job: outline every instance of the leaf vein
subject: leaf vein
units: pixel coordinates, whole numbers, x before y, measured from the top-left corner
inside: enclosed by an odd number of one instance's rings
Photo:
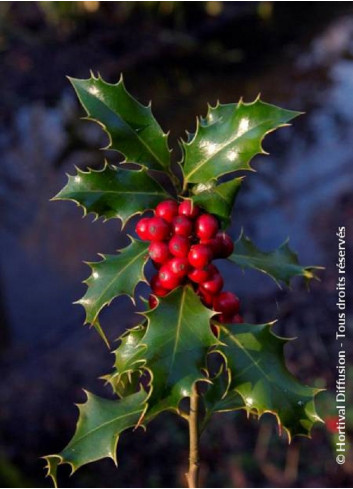
[[[243,138],[255,129],[257,129],[263,125],[269,123],[267,122],[271,122],[270,120],[266,120],[262,122],[261,123],[254,126],[250,129],[240,135],[240,136],[236,137],[230,141],[229,141],[224,144],[219,145],[219,149],[212,154],[207,158],[203,160],[201,160],[199,164],[194,166],[194,168],[186,175],[185,176],[185,180],[188,181],[191,175],[192,175],[202,167],[214,158],[221,152],[226,148],[235,143]]]
[[[112,285],[120,276],[124,271],[136,261],[146,252],[145,248],[142,252],[134,256],[132,260],[130,261],[122,268],[119,271],[108,284],[97,298],[96,302],[97,302],[102,299],[102,298]],[[98,315],[101,308],[98,308],[98,309],[95,313],[93,320],[93,324],[96,320]]]

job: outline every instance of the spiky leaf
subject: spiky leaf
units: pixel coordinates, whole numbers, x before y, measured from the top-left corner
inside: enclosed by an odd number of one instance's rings
[[[150,372],[152,389],[148,402],[146,417],[150,419],[163,410],[177,410],[179,402],[182,398],[190,396],[193,384],[197,381],[205,378],[201,370],[205,365],[207,351],[209,347],[218,343],[210,328],[210,322],[213,312],[202,304],[199,298],[190,286],[180,287],[165,297],[160,299],[158,307],[145,313],[148,320],[148,325],[146,333],[140,343],[146,347],[144,354],[146,358],[145,368]]]
[[[76,302],[83,306],[86,312],[86,322],[95,326],[102,335],[102,333],[99,323],[98,316],[101,310],[115,298],[121,295],[125,294],[133,298],[136,286],[140,282],[146,280],[144,276],[144,266],[148,258],[147,248],[148,244],[141,241],[132,239],[131,243],[120,251],[117,255],[102,255],[103,261],[92,263],[88,263],[92,271],[91,275],[85,282],[88,287],[84,297]]]
[[[224,368],[224,365],[222,365],[218,373],[211,379],[211,383],[203,397],[206,411],[214,412],[219,411],[223,411],[225,406],[224,399],[228,392],[231,379],[230,373],[229,369]],[[245,405],[240,395],[235,393],[234,399],[237,398],[237,401],[233,400],[232,402],[234,406],[236,402],[236,404],[238,409],[245,408]],[[225,402],[229,402],[228,400]]]
[[[115,362],[114,367],[120,374],[129,371],[135,370],[137,364],[141,364],[141,356],[140,351],[143,351],[145,349],[140,344],[141,340],[146,332],[146,325],[139,325],[127,331],[119,338],[121,342],[118,348],[114,351],[115,357]]]
[[[100,77],[92,76],[88,79],[70,79],[81,103],[87,112],[88,118],[99,123],[107,133],[109,138],[108,148],[118,151],[123,154],[128,161],[138,163],[151,169],[160,170],[170,169],[170,154],[167,142],[167,137],[153,116],[150,106],[144,106],[131,96],[126,89],[122,79],[116,84],[107,83]]]
[[[224,174],[239,170],[250,170],[250,161],[257,153],[264,153],[261,142],[266,134],[286,124],[301,113],[282,109],[263,102],[259,98],[251,103],[245,103],[241,101],[237,104],[220,104],[215,107],[209,107],[208,113],[205,119],[201,118],[198,122],[197,129],[191,140],[183,143],[184,153],[184,175],[187,183],[205,183]]]
[[[284,360],[284,346],[288,340],[276,336],[271,330],[272,324],[253,325],[249,324],[237,324],[233,325],[220,325],[221,333],[220,338],[222,345],[216,348],[224,357],[230,373],[230,385],[216,410],[223,411],[239,409],[239,394],[247,410],[260,416],[266,412],[274,413],[280,426],[284,428],[290,440],[293,435],[309,435],[314,422],[321,421],[315,410],[314,397],[321,390],[302,385],[287,369]]]
[[[121,219],[124,225],[129,218],[146,210],[155,208],[159,202],[166,199],[171,196],[148,174],[145,168],[135,171],[119,168],[106,164],[102,170],[93,170],[83,171],[78,168],[76,176],[68,176],[68,182],[64,188],[55,196],[53,200],[72,200],[84,208],[84,214],[93,213],[98,217],[103,217],[106,219],[117,218]]]
[[[113,391],[119,398],[123,398],[134,393],[138,390],[138,387],[141,383],[141,372],[138,370],[126,372],[118,376],[109,375],[102,377],[103,381],[105,379],[111,386]]]
[[[120,400],[109,400],[101,398],[87,392],[87,401],[83,404],[78,405],[79,411],[79,417],[75,433],[72,439],[60,454],[55,455],[51,455],[44,457],[47,461],[47,475],[53,479],[55,486],[57,483],[57,467],[61,464],[69,464],[74,472],[80,467],[88,463],[109,457],[117,464],[116,451],[120,434],[127,429],[136,425],[144,409],[145,405],[146,394],[142,389],[140,391],[124,398]]]
[[[235,243],[233,254],[228,258],[233,262],[242,268],[252,268],[262,272],[268,275],[280,286],[280,280],[286,284],[289,285],[291,279],[296,276],[303,276],[307,282],[316,277],[314,272],[322,267],[313,266],[305,267],[300,265],[298,259],[297,254],[291,250],[287,241],[278,248],[270,252],[264,252],[260,250],[253,244],[251,240],[242,233],[239,238]]]
[[[202,429],[204,429],[214,413],[218,412],[227,411],[229,405],[232,411],[238,410],[246,408],[245,404],[241,396],[235,391],[230,392],[228,391],[231,378],[229,369],[225,369],[223,364],[219,371],[211,380],[206,392],[203,396],[203,400],[205,408],[205,415],[202,421]]]
[[[193,202],[203,208],[208,212],[217,215],[224,223],[226,228],[229,224],[232,211],[235,200],[240,189],[243,177],[240,177],[218,185],[214,182],[210,182],[206,185],[202,184],[196,185],[192,190],[193,194],[192,197]]]
[[[115,356],[114,371],[110,374],[104,377],[112,386],[115,392],[121,395],[121,393],[125,391],[128,385],[132,383],[132,377],[136,372],[140,377],[141,373],[141,368],[144,362],[144,355],[145,347],[139,344],[146,330],[146,325],[139,325],[129,330],[128,330],[119,338],[120,344],[114,352]]]

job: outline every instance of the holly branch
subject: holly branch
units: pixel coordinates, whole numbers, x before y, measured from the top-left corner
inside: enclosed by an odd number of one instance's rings
[[[127,429],[145,426],[164,411],[171,411],[188,421],[190,456],[186,481],[189,487],[198,487],[200,435],[216,412],[242,410],[258,416],[271,412],[290,439],[296,435],[309,436],[314,423],[321,420],[315,410],[314,400],[319,390],[302,385],[286,368],[283,349],[287,340],[274,335],[273,324],[244,324],[240,299],[232,292],[224,290],[224,280],[213,260],[228,259],[230,266],[254,269],[267,274],[279,284],[289,285],[293,277],[300,276],[308,282],[316,277],[317,267],[303,267],[287,242],[271,252],[262,252],[243,232],[235,242],[225,231],[245,177],[236,172],[252,171],[251,160],[258,154],[263,154],[262,141],[267,134],[286,125],[300,113],[264,103],[259,97],[251,103],[218,104],[209,108],[205,117],[198,117],[196,131],[180,144],[183,154],[180,163],[172,164],[168,138],[152,114],[151,105],[143,106],[128,93],[122,79],[115,85],[93,75],[87,80],[70,79],[89,119],[96,121],[109,136],[108,148],[119,152],[124,159],[117,167],[105,161],[100,170],[78,169],[53,200],[71,200],[81,207],[84,215],[93,214],[95,218],[119,219],[123,226],[134,216],[140,216],[128,246],[89,265],[92,274],[84,281],[88,289],[77,303],[85,307],[86,323],[93,325],[109,346],[100,319],[101,311],[120,295],[128,295],[134,303],[137,283],[148,282],[151,290],[139,324],[121,335],[112,371],[103,377],[113,390],[115,399],[104,399],[87,392],[87,401],[79,406],[79,416],[74,436],[61,453],[46,456],[47,473],[57,484],[57,469],[62,464],[69,464],[73,472],[83,465],[107,457],[117,463],[117,447],[119,438]],[[150,259],[155,269],[153,276],[145,276],[145,265]],[[210,354],[216,360],[217,370],[210,368]],[[189,408],[182,407],[185,399],[189,400]]]

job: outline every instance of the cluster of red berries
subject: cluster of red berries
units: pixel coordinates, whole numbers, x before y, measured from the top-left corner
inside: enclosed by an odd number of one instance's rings
[[[151,241],[149,248],[149,254],[158,272],[151,279],[151,287],[154,294],[150,296],[149,305],[153,309],[158,303],[156,296],[163,297],[175,288],[189,280],[205,305],[220,313],[216,318],[223,323],[239,323],[244,322],[239,314],[240,302],[237,296],[230,292],[222,291],[223,285],[223,279],[217,267],[210,262],[214,259],[228,257],[233,251],[233,242],[227,234],[219,230],[219,224],[216,218],[208,213],[203,213],[199,207],[193,204],[191,200],[186,200],[179,204],[173,200],[166,200],[157,205],[153,217],[140,219],[136,226],[136,233],[142,240]]]

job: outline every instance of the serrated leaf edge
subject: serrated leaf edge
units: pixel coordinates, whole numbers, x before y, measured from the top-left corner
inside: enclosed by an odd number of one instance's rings
[[[232,408],[220,410],[219,412],[229,412],[244,409],[247,413],[247,418],[251,414],[257,417],[258,421],[265,413],[271,414],[276,418],[278,429],[280,435],[282,430],[283,429],[287,436],[288,442],[289,445],[292,441],[292,435],[289,429],[281,424],[281,421],[278,414],[273,410],[268,409],[260,411],[247,405],[246,400],[240,392],[236,389],[234,389],[243,400],[245,406],[244,408],[230,409]],[[273,326],[276,324],[277,320],[276,320],[263,324],[254,325],[259,326],[267,327],[271,335],[285,344],[297,338],[286,338],[278,335],[273,332]],[[225,353],[219,350],[215,349],[211,353],[218,353],[224,360],[227,371],[231,369],[228,368],[228,359]],[[325,391],[326,389],[310,387],[313,392],[313,396],[312,401],[314,402],[317,395],[321,392]],[[307,434],[303,433],[295,433],[294,436],[299,436],[311,439],[312,438],[311,434],[312,426]],[[311,422],[313,426],[315,422],[324,422],[315,411],[315,421]],[[221,323],[216,324],[223,330],[229,331],[225,324]],[[298,380],[288,369],[288,373],[298,382]],[[222,400],[229,391],[229,385],[227,391],[222,397]],[[231,380],[231,370],[229,373]]]
[[[311,271],[316,270],[324,270],[326,267],[318,266],[304,266],[303,269],[303,274],[296,274],[295,276],[302,277],[306,280],[307,284],[312,280],[320,281],[320,278]],[[289,238],[286,238],[284,242],[277,248],[273,250],[266,252],[260,251],[265,254],[270,254],[285,248],[290,252],[291,256],[297,260],[297,264],[293,264],[300,267],[298,253],[293,250],[289,247]],[[255,246],[248,236],[245,235],[243,227],[241,229],[239,236],[234,243],[234,254],[239,254],[236,251],[236,246],[239,241],[243,238],[252,245]],[[283,289],[281,282],[268,272],[258,267],[250,267],[262,273],[263,273],[269,277],[275,282],[279,289]],[[232,264],[238,266],[243,271],[248,267],[243,267],[238,265],[229,258],[228,259]],[[287,281],[283,281],[288,288],[291,289],[290,279]],[[242,256],[249,256],[247,255],[239,255]]]
[[[78,176],[83,175],[88,175],[96,173],[103,173],[108,168],[116,170],[119,169],[126,172],[138,172],[136,173],[145,172],[161,189],[161,198],[163,195],[167,198],[173,198],[173,196],[165,189],[160,184],[153,176],[148,173],[148,168],[140,164],[134,163],[140,169],[132,170],[124,168],[119,168],[115,165],[111,164],[105,159],[104,166],[100,169],[89,168],[85,171],[74,165],[77,172],[76,176],[66,173],[68,180],[66,184],[55,196],[49,200],[53,202],[58,201],[71,201],[75,203],[77,207],[82,208],[83,212],[82,218],[84,218],[91,214],[94,216],[92,222],[95,222],[100,219],[105,223],[112,219],[119,219],[122,224],[121,230],[124,230],[127,222],[135,216],[143,213],[148,210],[152,210],[152,208],[146,208],[140,211],[137,211],[124,219],[118,212],[116,216],[107,217],[101,216],[96,212],[92,211],[88,212],[86,207],[75,199],[70,197],[60,197],[60,195],[67,185],[69,184],[70,180],[74,179]],[[157,193],[153,193],[153,195],[158,195]],[[136,192],[129,192],[135,194]]]
[[[144,420],[146,412],[148,409],[148,398],[152,395],[153,389],[153,382],[154,376],[153,372],[147,365],[147,359],[142,367],[148,374],[150,378],[149,386],[150,388],[146,402],[146,409],[142,414],[139,422]],[[207,376],[206,369],[200,368],[200,377],[194,381],[192,385],[194,385],[200,382],[211,383],[211,380]],[[145,317],[147,321],[146,333],[149,326],[150,320],[148,316],[148,313],[155,310],[155,308],[147,311],[143,311],[136,313]],[[183,398],[184,399],[190,397],[190,395],[185,395],[180,400],[178,406],[175,408],[169,408],[168,411],[174,412],[179,414],[180,412],[179,405]],[[183,288],[183,303],[185,300],[186,293],[187,289],[193,290],[190,284],[185,286],[178,286]],[[215,339],[215,345],[209,347],[209,349],[214,347],[216,344],[221,345],[223,344],[217,337],[213,335]],[[209,320],[217,314],[215,311],[209,310],[211,314]],[[142,342],[143,338],[141,340],[141,345],[146,347],[146,351],[148,349],[148,345]],[[147,422],[148,422],[160,413],[156,413],[158,414],[153,414],[152,418],[147,418]],[[208,352],[205,355],[205,362],[207,357]],[[204,376],[202,373],[203,369],[205,372]],[[178,289],[174,289],[172,292]]]
[[[264,104],[273,106],[273,104],[269,104],[261,100],[260,95],[260,92],[252,102],[246,103],[244,102],[242,97],[240,98],[238,103],[232,104],[221,104],[218,100],[214,108],[208,103],[208,110],[205,119],[200,116],[196,117],[196,128],[193,137],[190,141],[186,141],[181,138],[180,143],[183,149],[183,156],[180,165],[182,166],[185,160],[184,148],[193,144],[198,134],[201,125],[203,127],[203,121],[206,120],[212,110],[216,109],[221,106],[225,106],[234,105],[236,111],[242,106],[250,106],[259,101]],[[252,172],[257,172],[257,170],[250,166],[250,162],[257,154],[269,155],[269,153],[264,150],[262,145],[263,141],[267,135],[282,127],[287,127],[292,125],[289,123],[282,123],[275,127],[266,131],[259,141],[259,151],[246,161],[244,163],[242,167],[236,169],[235,171],[246,170]],[[206,161],[194,168],[187,176],[183,170],[184,182],[186,185],[189,181],[189,177],[208,161],[207,159]],[[304,113],[303,112],[291,111],[293,115],[292,119]],[[226,143],[221,149],[211,155],[213,159],[219,151],[223,150],[226,145]],[[235,170],[230,170],[218,175],[218,177],[230,173]],[[243,137],[244,133],[240,136]]]
[[[47,455],[40,458],[46,460],[47,464],[44,468],[47,470],[46,477],[51,477],[56,489],[58,487],[57,482],[56,470],[59,465],[67,464],[71,467],[71,471],[69,475],[72,476],[82,465],[75,465],[73,462],[65,460],[64,457],[59,454],[55,454],[51,455]],[[75,405],[79,411],[79,416],[76,424],[75,433],[77,432],[78,428],[82,424],[81,407],[86,405],[91,395],[89,391],[82,389],[86,396],[86,401],[81,403],[75,403]],[[120,438],[120,433],[114,440],[113,448],[110,453],[110,454],[103,458],[108,458],[112,459],[116,467],[118,467],[117,450],[118,443]],[[51,459],[58,459],[58,461],[55,465],[54,473],[51,473],[50,463],[49,460]],[[144,429],[146,429],[144,425],[140,424],[133,427],[134,430],[141,426]],[[129,411],[127,415],[137,414],[137,413]],[[84,465],[91,463],[96,460],[92,460],[85,463]],[[139,393],[143,389],[141,386]],[[141,405],[145,403],[145,399],[141,404]],[[116,419],[112,420],[116,422]],[[66,449],[64,447],[63,451]]]
[[[92,70],[90,70],[91,78],[83,79],[79,79],[72,77],[67,77],[72,85],[79,100],[82,106],[86,112],[87,116],[80,119],[92,121],[99,125],[107,135],[108,139],[108,145],[100,149],[104,150],[108,150],[110,149],[114,151],[111,147],[112,145],[112,138],[108,130],[106,125],[93,117],[91,117],[74,85],[73,81],[89,81],[92,79],[96,81],[101,81],[110,86],[122,86],[126,94],[130,97],[142,108],[148,110],[150,114],[155,120],[161,130],[163,139],[167,139],[167,148],[170,156],[171,152],[168,143],[168,138],[170,131],[166,133],[164,132],[154,116],[152,110],[152,101],[150,101],[148,105],[144,105],[131,95],[126,88],[122,72],[117,83],[110,83],[105,81],[102,77],[99,72],[95,75]],[[159,164],[164,171],[165,167],[159,158],[149,146],[147,146],[137,133],[124,121],[125,125],[135,134],[140,141],[150,152]],[[123,164],[129,163],[125,154],[119,150],[114,150],[123,155],[125,159],[120,163]],[[149,168],[147,166],[140,163],[139,164],[145,168]],[[169,163],[168,167],[170,167],[170,158]]]
[[[116,370],[116,371],[101,377],[104,381],[105,379],[107,384],[112,382],[110,381],[116,378],[118,382],[120,378],[123,374],[130,374],[136,371],[143,373],[143,368],[134,368],[132,368],[140,363],[142,367],[144,363],[144,359],[137,359],[132,363],[130,368],[120,371]],[[135,326],[124,331],[123,334],[115,341],[121,341],[124,337],[129,335],[132,331],[140,329],[146,329],[145,325],[139,324]],[[141,350],[141,354],[146,348],[145,345],[137,345],[135,348]],[[115,355],[116,350],[119,349],[120,345],[113,351],[110,352]],[[136,350],[136,354],[138,353]]]
[[[140,276],[134,287],[133,291],[133,295],[125,293],[121,293],[113,297],[102,306],[97,312],[94,317],[92,321],[88,321],[86,316],[85,324],[90,324],[94,326],[97,324],[99,325],[98,317],[103,308],[110,306],[111,302],[122,295],[127,295],[131,300],[134,305],[136,304],[134,296],[137,287],[139,283],[143,282],[148,284],[147,280],[144,273],[144,269],[149,258],[147,250],[144,251],[135,256],[133,261],[135,261],[139,258],[146,252],[146,259],[142,267],[141,271]],[[94,272],[93,265],[102,263],[102,262],[106,261],[106,255],[99,253],[97,254],[103,258],[100,262],[83,262],[91,268],[92,272],[82,283],[87,284],[88,280],[92,277]],[[130,246],[135,242],[140,242],[140,240],[134,239],[131,235],[127,235],[131,240],[129,244],[123,248],[117,250],[118,253],[120,253]],[[78,304],[84,307],[85,300],[84,296],[78,300],[73,302],[73,304]]]

